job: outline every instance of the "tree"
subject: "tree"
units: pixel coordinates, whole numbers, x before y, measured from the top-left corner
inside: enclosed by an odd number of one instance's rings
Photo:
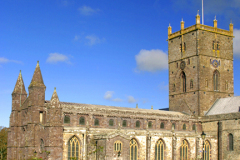
[[[8,134],[7,130],[8,128],[0,126],[0,160],[7,159],[7,138]]]

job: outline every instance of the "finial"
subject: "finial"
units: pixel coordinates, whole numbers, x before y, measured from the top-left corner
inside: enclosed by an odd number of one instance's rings
[[[54,87],[54,91],[56,91],[56,87]]]
[[[136,104],[136,108],[138,108],[138,104]]]
[[[216,16],[215,14],[215,19],[213,20],[216,20]]]
[[[199,9],[197,12],[197,15],[199,15]]]
[[[231,25],[232,23],[232,18],[230,21]]]
[[[151,106],[151,109],[153,109],[153,106]]]
[[[170,23],[169,22],[169,27],[171,27]]]
[[[183,19],[182,17],[182,21],[183,23]]]
[[[39,61],[37,61],[37,67],[39,67]]]

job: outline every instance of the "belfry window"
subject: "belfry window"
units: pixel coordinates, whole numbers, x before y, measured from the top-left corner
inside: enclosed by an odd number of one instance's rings
[[[204,146],[204,152],[205,150],[204,155],[204,160],[210,160],[210,152],[211,150],[209,141],[205,141]]]
[[[76,136],[74,136],[69,140],[68,145],[68,160],[74,159],[78,159],[77,160],[81,158],[80,152],[81,146],[80,148],[80,143]]]
[[[233,135],[231,133],[228,135],[229,145],[229,151],[233,151],[234,149],[233,145],[234,147],[233,142]]]
[[[213,74],[213,79],[214,91],[219,91],[219,79],[220,75],[218,70],[215,70]]]
[[[140,121],[136,121],[136,127],[139,128],[140,128]]]
[[[148,128],[152,128],[152,121],[149,121],[148,124]]]
[[[66,115],[64,117],[64,122],[65,124],[69,124],[70,122],[70,116]]]
[[[158,140],[155,146],[155,160],[164,160],[164,144],[162,140]]]
[[[80,117],[79,122],[80,125],[85,125],[85,118],[84,117]]]
[[[188,160],[188,142],[185,140],[184,139],[180,148],[180,160]]]
[[[135,139],[131,139],[130,142],[130,160],[138,160],[138,145],[136,140]]]
[[[109,126],[113,126],[114,125],[114,121],[115,120],[111,119],[109,121]]]
[[[94,124],[95,126],[99,126],[99,120],[97,119],[95,119]]]
[[[181,75],[182,86],[183,92],[186,92],[186,76],[184,72],[182,72]]]

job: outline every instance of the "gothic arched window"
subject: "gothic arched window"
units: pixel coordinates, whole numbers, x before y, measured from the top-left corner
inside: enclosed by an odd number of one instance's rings
[[[130,160],[138,160],[138,145],[136,140],[135,139],[131,139],[130,142]]]
[[[188,142],[185,140],[184,139],[180,148],[180,160],[187,160],[188,158]]]
[[[148,123],[148,128],[152,128],[152,122],[150,120]]]
[[[64,123],[65,123],[69,124],[70,122],[70,116],[66,115],[64,117]]]
[[[183,130],[186,130],[186,124],[183,124]]]
[[[160,128],[163,129],[164,129],[164,125],[163,121],[160,125]]]
[[[127,120],[123,120],[122,125],[123,127],[127,127]]]
[[[99,120],[97,119],[95,119],[94,124],[95,126],[99,126]]]
[[[218,70],[215,70],[213,73],[213,79],[214,91],[218,91],[219,89],[219,80],[220,74]]]
[[[181,75],[182,86],[183,92],[186,92],[186,76],[184,72],[182,72]]]
[[[85,118],[84,117],[80,117],[79,122],[80,125],[85,125]]]
[[[158,140],[155,146],[155,160],[164,160],[164,144],[162,140]]]
[[[209,141],[205,141],[204,146],[204,152],[205,150],[204,155],[204,160],[210,160],[210,152],[211,150]]]
[[[175,129],[175,123],[172,124],[172,129]]]
[[[43,139],[41,139],[40,142],[40,150],[42,153],[45,149],[44,150],[45,147]]]
[[[74,136],[69,140],[68,145],[68,160],[73,159],[73,158],[77,159],[77,160],[81,158],[80,153],[80,143],[76,136]]]
[[[233,135],[230,133],[228,137],[229,141],[229,151],[233,151],[234,150],[233,143]]]
[[[109,126],[113,126],[114,125],[114,121],[115,120],[111,119],[109,121]]]
[[[136,121],[136,127],[139,128],[140,126],[140,121]]]

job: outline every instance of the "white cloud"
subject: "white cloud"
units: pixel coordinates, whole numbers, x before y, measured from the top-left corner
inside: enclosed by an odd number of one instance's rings
[[[112,99],[112,101],[118,102],[122,102],[123,100],[119,98],[114,98],[116,99]]]
[[[167,83],[166,85],[165,82],[161,82],[159,86],[158,86],[160,90],[164,90],[168,91],[169,87]]]
[[[48,58],[47,58],[46,62],[51,63],[64,62],[70,64],[71,64],[70,60],[68,59],[70,58],[65,55],[58,53],[50,53]]]
[[[128,102],[131,103],[135,103],[137,100],[132,96],[128,96]]]
[[[107,91],[104,96],[104,99],[110,100],[112,97],[114,93],[113,91]]]
[[[234,33],[233,31],[235,38],[233,38],[233,51],[234,55],[236,55],[239,59],[240,57],[240,44],[239,46],[240,42],[240,29],[234,29]]]
[[[24,64],[20,61],[14,60],[10,60],[6,58],[2,57],[0,57],[0,64],[8,63],[13,62],[13,63]]]
[[[78,41],[80,37],[77,35],[74,37],[75,42],[76,41]]]
[[[91,7],[87,6],[82,6],[82,7],[78,9],[81,14],[87,16],[92,15],[100,11],[99,9],[92,9]]]
[[[93,35],[90,35],[85,37],[88,41],[87,44],[91,46],[98,43],[104,42],[105,41],[104,37],[103,39],[101,39],[98,37]]]
[[[142,49],[135,57],[135,58],[137,65],[137,70],[142,71],[146,71],[153,72],[163,70],[168,68],[168,57],[166,53],[161,50],[157,49],[149,50]]]

